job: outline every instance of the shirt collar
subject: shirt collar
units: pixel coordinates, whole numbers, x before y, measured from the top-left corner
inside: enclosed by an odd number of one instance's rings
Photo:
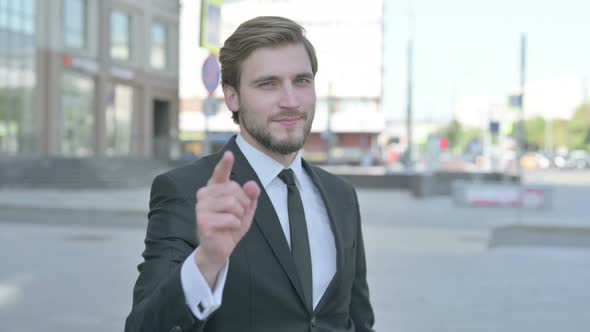
[[[285,167],[281,164],[267,155],[260,151],[250,144],[238,133],[236,140],[238,146],[256,173],[264,188],[267,188],[268,186],[278,175]],[[293,170],[297,182],[299,182],[303,175],[303,171],[301,154],[301,150],[299,150],[289,168]]]

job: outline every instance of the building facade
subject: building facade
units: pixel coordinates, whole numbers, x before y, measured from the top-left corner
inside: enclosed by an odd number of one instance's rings
[[[178,43],[180,3],[175,0],[0,0],[0,156],[49,156],[78,158],[97,157],[131,157],[167,159],[173,156],[178,134]]]
[[[303,149],[306,159],[314,162],[359,163],[364,159],[380,155],[377,136],[384,130],[385,122],[380,108],[381,100],[381,34],[382,27],[381,0],[370,0],[363,2],[332,0],[232,0],[224,2],[222,9],[221,40],[225,40],[244,20],[263,15],[273,15],[289,17],[302,25],[306,30],[306,35],[314,45],[319,61],[319,70],[315,80],[317,95],[316,113],[311,133]],[[203,150],[193,143],[204,136],[200,133],[207,132],[209,137],[213,136],[213,143],[220,142],[239,129],[231,120],[230,112],[224,105],[220,88],[216,93],[219,109],[217,114],[206,118],[202,113],[202,100],[186,95],[180,115],[180,127],[185,144],[196,148],[186,149],[198,154]]]

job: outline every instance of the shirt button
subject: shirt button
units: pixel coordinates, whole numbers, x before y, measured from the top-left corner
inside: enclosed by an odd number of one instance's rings
[[[315,327],[316,325],[316,320],[315,316],[313,316],[310,322],[312,327]]]

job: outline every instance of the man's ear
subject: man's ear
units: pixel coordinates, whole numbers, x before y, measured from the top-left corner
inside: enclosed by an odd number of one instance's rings
[[[238,93],[235,88],[229,85],[224,85],[222,86],[224,97],[225,102],[230,111],[235,112],[239,111],[239,97]]]

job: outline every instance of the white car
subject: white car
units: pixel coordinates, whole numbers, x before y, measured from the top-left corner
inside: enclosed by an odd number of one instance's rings
[[[584,150],[574,150],[569,154],[567,162],[567,168],[581,169],[585,169],[590,168],[590,153]]]

